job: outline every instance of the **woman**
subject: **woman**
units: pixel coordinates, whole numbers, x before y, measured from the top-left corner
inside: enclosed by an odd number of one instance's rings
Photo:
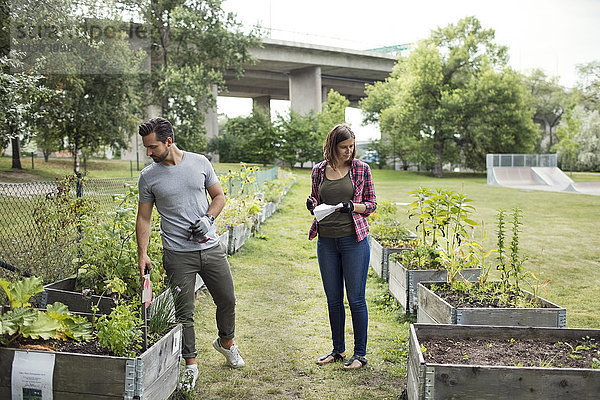
[[[356,159],[355,136],[349,125],[341,124],[334,127],[329,133],[323,147],[324,159],[312,169],[312,192],[306,203],[311,215],[315,207],[321,204],[336,205],[341,203],[341,207],[320,221],[314,220],[309,233],[310,241],[318,235],[317,252],[320,271],[327,300],[333,344],[333,351],[317,360],[317,364],[321,365],[345,359],[345,311],[343,299],[345,285],[351,312],[354,334],[354,355],[345,363],[343,368],[348,370],[359,369],[367,363],[366,354],[368,315],[365,297],[366,282],[370,255],[370,250],[367,237],[369,228],[366,217],[376,209],[376,201],[370,169],[368,165]]]

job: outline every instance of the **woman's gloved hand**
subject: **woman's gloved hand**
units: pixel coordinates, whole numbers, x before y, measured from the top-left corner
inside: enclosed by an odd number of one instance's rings
[[[316,206],[317,201],[311,196],[309,196],[306,201],[306,206],[310,213],[314,215],[314,213],[313,211]]]
[[[339,212],[345,213],[349,213],[353,212],[354,208],[354,206],[352,202],[350,201],[344,201],[346,202],[342,202],[342,206],[339,210]]]

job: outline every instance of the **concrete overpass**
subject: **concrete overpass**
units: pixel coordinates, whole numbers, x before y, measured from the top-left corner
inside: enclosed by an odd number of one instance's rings
[[[391,55],[372,51],[363,51],[263,38],[262,47],[251,49],[252,54],[257,61],[254,65],[245,65],[245,75],[237,80],[233,71],[225,73],[227,90],[219,93],[213,88],[214,96],[253,98],[253,105],[270,109],[270,100],[290,100],[292,110],[303,115],[311,111],[319,112],[329,90],[333,89],[343,95],[355,106],[361,98],[365,97],[365,85],[384,80],[390,75],[397,58]],[[209,138],[218,136],[217,108],[207,111],[205,127]],[[158,115],[159,109],[155,107],[148,110],[151,117]],[[135,153],[135,149],[132,154],[126,154],[123,158],[132,157]]]
[[[228,91],[218,94],[222,96],[257,98],[259,103],[264,105],[265,99],[290,100],[292,109],[297,112],[320,111],[322,102],[326,101],[326,96],[331,88],[345,96],[353,105],[357,105],[359,99],[365,96],[364,85],[384,80],[391,72],[396,60],[394,56],[376,52],[352,50],[302,43],[277,40],[265,38],[261,48],[251,49],[252,55],[259,61],[255,64],[245,66],[245,75],[237,80],[232,72],[225,75]]]
[[[346,97],[355,107],[360,99],[365,96],[365,85],[384,80],[390,75],[397,57],[386,54],[369,51],[353,50],[317,45],[264,38],[261,48],[250,49],[257,63],[252,65],[246,65],[244,77],[237,79],[232,71],[225,74],[227,90],[217,94],[221,96],[252,98],[254,106],[261,106],[270,110],[270,99],[290,100],[292,110],[303,115],[311,111],[319,112],[329,90],[333,89]],[[210,110],[205,117],[208,138],[218,136],[217,110]]]

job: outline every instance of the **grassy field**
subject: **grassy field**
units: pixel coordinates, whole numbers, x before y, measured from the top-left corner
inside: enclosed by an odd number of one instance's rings
[[[0,183],[11,183],[28,182],[33,180],[52,181],[56,178],[72,174],[73,170],[73,159],[58,159],[54,158],[46,162],[41,158],[35,158],[32,169],[31,158],[21,158],[22,170],[11,170],[12,158],[4,156],[0,158]],[[96,179],[111,178],[122,178],[135,177],[139,176],[136,162],[113,160],[87,160],[87,177]],[[225,163],[215,164],[215,170],[218,172],[226,172],[229,170],[239,170],[239,164],[235,163],[227,164]],[[80,172],[84,172],[83,164],[80,164]],[[140,161],[140,168],[144,168],[144,163]]]
[[[246,369],[232,371],[225,366],[223,358],[210,347],[216,335],[213,304],[209,296],[199,298],[197,310],[197,342],[201,370],[196,397],[211,399],[287,399],[292,398],[315,399],[396,399],[403,389],[405,377],[406,334],[408,327],[400,312],[394,311],[386,295],[386,285],[374,278],[369,279],[367,292],[370,317],[368,355],[369,363],[362,371],[342,372],[339,365],[318,367],[313,363],[317,357],[331,350],[325,300],[318,271],[315,243],[306,240],[311,218],[303,206],[310,187],[310,170],[294,169],[298,180],[283,201],[280,209],[261,226],[260,235],[249,240],[240,252],[230,258],[237,296],[237,339],[247,363]],[[411,199],[408,192],[418,186],[449,188],[468,194],[477,210],[474,219],[481,222],[480,231],[487,231],[486,248],[495,246],[496,210],[518,207],[523,210],[523,227],[520,244],[526,260],[524,268],[551,280],[543,297],[567,309],[567,327],[600,328],[600,200],[600,196],[512,189],[487,186],[484,175],[449,174],[447,178],[437,179],[422,173],[373,170],[377,199],[398,202],[404,211]],[[108,163],[110,169],[119,164],[119,171],[89,172],[104,177],[129,176],[129,164]],[[600,176],[592,174],[572,174],[577,181],[600,181]],[[10,159],[0,158],[0,181],[4,180]],[[28,180],[36,177],[41,168],[25,170]],[[237,165],[216,164],[217,171],[232,169]],[[414,230],[415,223],[401,214],[408,228]],[[349,324],[347,348],[352,349],[351,328]]]

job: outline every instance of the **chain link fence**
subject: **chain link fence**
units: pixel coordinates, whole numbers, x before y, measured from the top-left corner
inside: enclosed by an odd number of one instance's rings
[[[76,272],[78,249],[87,215],[101,216],[116,208],[115,196],[127,193],[127,187],[137,185],[137,178],[101,179],[79,179],[73,175],[61,180],[14,184],[0,184],[0,278],[13,279],[31,275],[42,277],[45,283],[68,277]],[[278,167],[267,170],[254,171],[252,180],[237,174],[220,174],[221,181],[228,196],[235,197],[241,194],[246,186],[252,191],[256,191],[263,186],[265,181],[277,179]]]

